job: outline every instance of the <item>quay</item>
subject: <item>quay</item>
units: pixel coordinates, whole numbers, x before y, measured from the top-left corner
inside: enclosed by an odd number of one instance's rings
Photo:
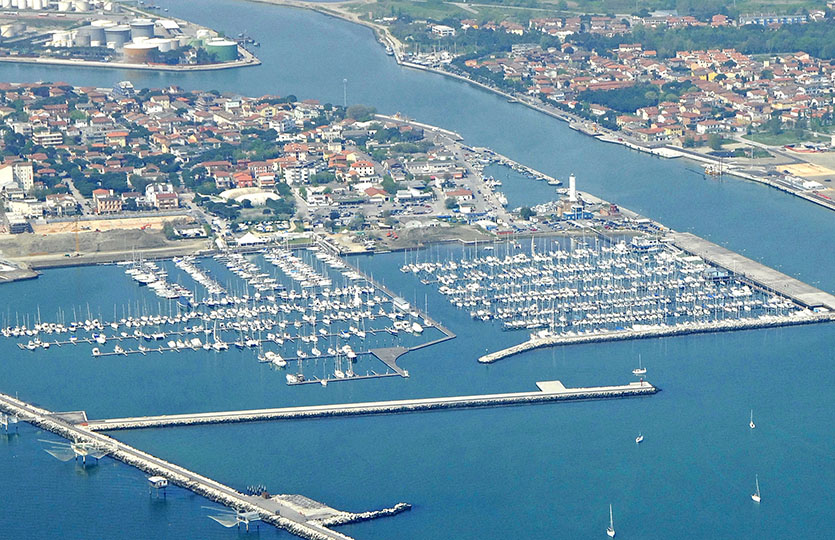
[[[0,394],[0,411],[40,428],[56,434],[77,444],[92,448],[149,474],[165,477],[170,483],[180,486],[217,503],[230,507],[240,513],[257,513],[260,520],[285,530],[298,537],[311,540],[353,540],[349,536],[332,530],[327,527],[393,515],[411,509],[410,504],[400,503],[391,508],[362,513],[343,512],[299,495],[280,495],[272,497],[245,495],[230,487],[177,465],[170,463],[105,435],[92,432],[81,425],[72,424],[65,418],[84,417],[83,413],[74,413],[69,416],[56,413],[34,406],[5,394]]]
[[[835,313],[835,296],[818,289],[769,267],[692,234],[675,232],[667,235],[666,240],[680,249],[697,256],[738,276],[761,288],[789,298],[809,309],[824,308]]]
[[[431,398],[424,398],[387,401],[292,407],[235,411],[180,414],[97,420],[90,420],[83,425],[84,430],[95,431],[244,422],[342,416],[371,415],[401,413],[445,409],[478,408],[541,403],[546,402],[616,398],[643,396],[657,393],[659,389],[645,380],[623,385],[573,388],[567,388],[559,381],[537,382],[538,391]]]

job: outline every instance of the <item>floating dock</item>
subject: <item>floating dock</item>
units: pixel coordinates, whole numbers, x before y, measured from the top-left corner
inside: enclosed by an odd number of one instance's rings
[[[262,521],[283,529],[298,537],[313,540],[353,540],[349,536],[329,529],[330,526],[368,520],[393,515],[410,509],[410,504],[400,503],[391,508],[363,513],[342,512],[298,495],[282,495],[271,497],[245,495],[230,487],[194,472],[151,455],[105,435],[88,431],[82,424],[76,425],[64,419],[65,415],[36,407],[5,394],[0,394],[0,411],[79,444],[85,444],[102,451],[107,455],[152,475],[165,477],[171,483],[189,490],[210,500],[232,508],[239,512],[256,512]]]
[[[623,385],[576,388],[567,388],[559,381],[536,382],[539,391],[413,399],[387,401],[277,408],[221,412],[214,412],[93,420],[86,423],[83,428],[92,431],[243,422],[341,416],[367,415],[401,413],[441,409],[476,408],[541,403],[545,402],[632,397],[650,395],[660,391],[655,386],[644,380]]]

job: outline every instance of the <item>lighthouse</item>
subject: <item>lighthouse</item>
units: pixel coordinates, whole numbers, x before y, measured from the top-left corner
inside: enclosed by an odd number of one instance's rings
[[[572,173],[569,177],[569,201],[573,203],[578,201],[576,187],[576,178]]]

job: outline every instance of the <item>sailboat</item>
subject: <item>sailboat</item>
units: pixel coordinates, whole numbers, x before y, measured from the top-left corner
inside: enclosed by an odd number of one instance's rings
[[[614,538],[616,534],[613,525],[613,519],[612,506],[610,503],[610,522],[606,532],[609,537]]]
[[[644,438],[642,434],[643,433],[639,433],[639,437],[638,435],[635,440],[636,444],[640,444],[643,440]]]
[[[751,495],[752,500],[757,503],[761,503],[761,498],[759,485],[758,480],[758,474],[755,479],[756,483],[756,492]]]
[[[641,358],[640,354],[639,356],[639,367],[635,369],[632,370],[633,375],[640,376],[644,375],[647,373],[647,369],[642,367]]]
[[[753,410],[751,410],[749,423],[749,427],[753,430],[756,426],[754,422],[753,421]]]

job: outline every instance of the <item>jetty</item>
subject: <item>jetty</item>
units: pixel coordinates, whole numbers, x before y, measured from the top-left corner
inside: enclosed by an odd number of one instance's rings
[[[148,474],[164,477],[171,483],[187,489],[212,501],[228,506],[240,514],[256,512],[260,520],[285,530],[298,537],[311,540],[352,540],[347,535],[331,530],[329,526],[349,523],[393,515],[410,509],[410,505],[402,502],[388,509],[362,513],[343,512],[299,495],[257,496],[244,494],[226,485],[172,463],[163,460],[103,434],[90,431],[82,424],[74,424],[64,418],[79,417],[78,413],[67,416],[34,406],[5,394],[0,394],[0,411],[69,440],[79,447],[90,448],[137,468]]]
[[[301,419],[326,417],[388,414],[447,409],[479,408],[531,404],[549,402],[634,397],[655,394],[660,390],[645,380],[622,385],[590,387],[567,388],[559,381],[537,382],[538,391],[429,398],[422,398],[401,400],[292,407],[220,412],[212,412],[91,420],[83,425],[84,429],[91,431],[133,429],[143,428],[279,420]]]

